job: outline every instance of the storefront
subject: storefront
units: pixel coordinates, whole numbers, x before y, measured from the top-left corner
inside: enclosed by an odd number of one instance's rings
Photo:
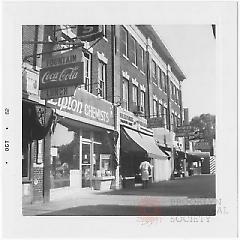
[[[114,130],[114,109],[112,104],[89,93],[82,89],[78,88],[73,97],[66,97],[48,101],[48,105],[55,109],[58,116],[58,122],[54,133],[51,140],[51,172],[50,176],[51,182],[51,189],[66,187],[75,187],[99,189],[109,189],[115,185],[116,169],[118,163],[116,157],[115,146],[117,134]]]
[[[139,167],[141,162],[145,160],[151,159],[150,162],[153,166],[151,173],[151,181],[155,182],[159,181],[159,172],[162,170],[159,167],[159,163],[161,166],[161,162],[167,160],[168,156],[159,149],[153,137],[153,131],[147,127],[147,120],[143,118],[134,116],[134,114],[121,109],[120,114],[120,124],[121,128],[120,147],[120,173],[122,177],[123,181],[132,181],[132,185],[136,181],[139,174]]]

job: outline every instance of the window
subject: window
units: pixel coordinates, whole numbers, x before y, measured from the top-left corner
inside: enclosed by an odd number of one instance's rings
[[[157,72],[158,86],[162,89],[163,88],[162,84],[162,80],[161,71],[160,67],[157,67]]]
[[[152,62],[152,77],[155,81],[156,77],[156,66],[157,68],[156,63],[153,59]]]
[[[102,32],[104,37],[107,38],[107,25],[102,25]]]
[[[84,60],[83,58],[84,62],[84,86],[85,90],[89,91],[87,92],[92,92],[92,87],[91,70],[91,54],[85,52],[84,55]]]
[[[129,104],[129,84],[128,80],[124,78],[123,83],[123,108],[127,110],[128,110]]]
[[[143,91],[142,90],[140,95],[141,97],[140,106],[142,107],[143,113],[145,110],[145,92]]]
[[[121,40],[122,46],[122,54],[127,57],[128,57],[128,34],[127,30],[123,27],[122,28],[122,36]]]
[[[107,65],[100,61],[98,67],[98,96],[102,97],[102,98],[106,99],[106,81],[107,83],[106,78],[106,67]]]
[[[160,102],[158,106],[158,115],[159,117],[163,117],[163,106]]]
[[[155,100],[153,100],[153,117],[157,117],[157,101]]]
[[[173,101],[175,99],[174,92],[174,85],[171,81],[171,97]]]
[[[168,108],[164,107],[163,112],[163,118],[164,126],[166,129],[167,125],[167,109]]]
[[[132,89],[133,93],[132,91],[133,99],[133,104],[134,102],[137,106],[138,102],[138,87],[135,85],[134,84]]]
[[[161,76],[162,84],[162,89],[165,93],[165,87],[166,89],[165,84],[166,86],[165,78],[165,74],[162,70],[161,72]]]
[[[164,92],[167,93],[167,77],[165,73],[163,71],[162,73],[162,78],[164,85]]]
[[[144,72],[144,60],[145,62],[144,55],[144,50],[140,45],[140,60],[139,65],[140,69]]]
[[[132,40],[133,46],[132,44],[133,50],[132,48],[133,56],[133,62],[137,67],[137,45],[136,41],[132,36]]]

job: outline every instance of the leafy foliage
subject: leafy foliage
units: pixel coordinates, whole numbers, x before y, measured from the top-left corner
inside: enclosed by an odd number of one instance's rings
[[[193,117],[190,123],[190,125],[199,129],[202,134],[203,132],[203,138],[206,140],[211,141],[211,140],[216,138],[216,132],[215,128],[216,124],[216,117],[215,115],[207,114],[200,114],[202,115]]]

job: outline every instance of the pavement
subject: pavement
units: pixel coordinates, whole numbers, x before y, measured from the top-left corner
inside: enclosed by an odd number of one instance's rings
[[[70,188],[52,190],[50,194],[51,198],[49,203],[38,203],[23,205],[23,210],[22,212],[24,216],[111,216],[140,216],[144,215],[165,216],[212,216],[216,214],[215,195],[215,175],[199,175],[168,181],[150,184],[147,189],[142,189],[140,184],[136,185],[134,189],[125,189],[106,191],[105,192],[88,189]]]

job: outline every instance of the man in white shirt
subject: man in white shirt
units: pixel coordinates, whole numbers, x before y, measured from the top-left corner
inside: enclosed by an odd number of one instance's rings
[[[147,186],[149,178],[150,173],[152,166],[146,159],[145,161],[141,162],[140,166],[139,167],[141,171],[141,176],[143,184],[143,188],[147,188]]]

